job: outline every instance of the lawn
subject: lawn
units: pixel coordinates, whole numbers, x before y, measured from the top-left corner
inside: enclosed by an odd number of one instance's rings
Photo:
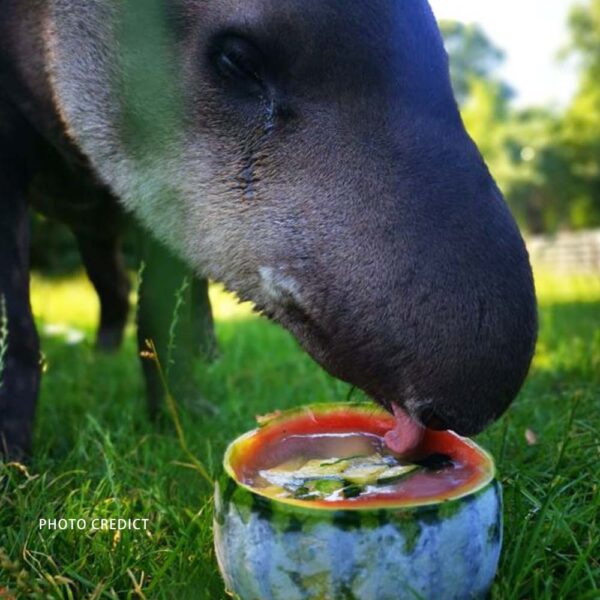
[[[194,468],[168,423],[157,429],[146,418],[142,385],[131,328],[123,349],[114,356],[98,355],[92,348],[97,300],[82,276],[61,280],[33,276],[33,303],[41,334],[44,357],[44,373],[35,434],[35,460],[26,468],[13,464],[2,467],[4,493],[0,505],[0,586],[18,598],[225,598],[224,589],[216,567],[211,534],[211,488]],[[529,380],[510,412],[477,439],[496,456],[505,493],[505,532],[503,556],[492,597],[498,599],[600,599],[600,278],[539,275],[537,281],[540,300],[541,332],[537,356]],[[178,409],[188,445],[211,473],[216,473],[227,441],[253,426],[255,415],[308,402],[346,399],[350,387],[325,375],[283,330],[251,314],[248,306],[239,306],[217,288],[213,289],[221,358],[209,365],[197,364],[200,388],[197,402]],[[149,519],[149,531],[39,531],[39,518],[141,517]]]

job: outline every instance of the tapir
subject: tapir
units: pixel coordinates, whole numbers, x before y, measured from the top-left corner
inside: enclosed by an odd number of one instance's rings
[[[148,303],[140,308],[140,329],[161,299],[176,292],[175,275],[190,269],[200,302],[206,302],[206,279],[218,281],[293,334],[303,348],[330,374],[359,388],[390,411],[416,425],[475,435],[501,416],[518,393],[530,368],[537,332],[536,301],[531,268],[523,238],[478,149],[465,130],[452,90],[447,56],[432,10],[424,0],[0,0],[0,294],[8,327],[0,393],[0,434],[5,455],[20,457],[30,453],[32,426],[40,376],[39,344],[29,302],[28,211],[34,209],[64,220],[75,234],[87,272],[101,299],[99,346],[118,346],[128,311],[128,279],[118,252],[122,225],[131,214],[154,244],[147,267]],[[154,260],[167,264],[160,275],[152,274]],[[139,339],[165,333],[142,330]]]

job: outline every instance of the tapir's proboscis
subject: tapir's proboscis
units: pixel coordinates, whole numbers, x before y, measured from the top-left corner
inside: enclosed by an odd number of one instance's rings
[[[520,389],[532,360],[537,330],[535,292],[527,252],[519,230],[479,152],[465,130],[451,88],[447,58],[435,18],[425,0],[0,0],[0,291],[9,327],[0,390],[0,432],[4,454],[16,457],[28,455],[40,374],[39,344],[29,302],[29,208],[66,221],[75,234],[84,264],[103,306],[97,344],[108,349],[119,345],[128,311],[128,278],[119,255],[120,227],[129,213],[158,241],[152,252],[159,262],[172,253],[173,263],[193,271],[199,298],[206,300],[206,279],[217,280],[292,333],[304,349],[329,373],[359,388],[387,408],[410,416],[413,422],[466,435],[478,433],[503,414]],[[168,268],[163,280],[154,274],[148,261],[146,304],[139,309],[140,341],[155,334],[144,329],[147,315],[161,305],[158,296],[173,293]]]

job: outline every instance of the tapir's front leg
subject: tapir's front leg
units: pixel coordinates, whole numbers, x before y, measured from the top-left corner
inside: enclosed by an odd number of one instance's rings
[[[187,267],[168,250],[148,234],[143,233],[142,254],[144,267],[139,288],[138,311],[138,339],[141,351],[145,348],[145,340],[152,339],[155,345],[164,370],[168,378],[170,388],[175,398],[190,408],[208,408],[195,384],[193,373],[193,361],[200,355],[211,359],[216,349],[207,282],[197,280]],[[164,391],[154,363],[142,358],[150,415],[157,416],[164,399]]]
[[[30,451],[33,419],[40,378],[39,357],[39,344],[29,302],[29,226],[25,193],[29,178],[28,145],[31,141],[28,127],[4,105],[0,98],[0,320],[7,326],[0,329],[8,332],[2,335],[0,370],[0,454],[12,459],[23,459]]]

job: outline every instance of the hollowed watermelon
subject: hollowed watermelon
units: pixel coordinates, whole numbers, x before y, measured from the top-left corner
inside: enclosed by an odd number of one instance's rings
[[[358,432],[381,437],[394,426],[394,417],[372,404],[343,404],[315,405],[286,412],[230,443],[224,458],[224,473],[216,485],[214,528],[216,554],[228,591],[242,600],[286,600],[323,599],[390,600],[419,598],[441,600],[485,597],[495,575],[502,542],[502,508],[501,491],[491,456],[474,443],[453,433],[427,430],[418,451],[421,455],[440,454],[449,456],[457,467],[453,472],[419,473],[406,480],[395,495],[374,494],[370,496],[331,501],[276,498],[249,484],[251,473],[275,460],[279,445],[291,436],[300,435]]]

